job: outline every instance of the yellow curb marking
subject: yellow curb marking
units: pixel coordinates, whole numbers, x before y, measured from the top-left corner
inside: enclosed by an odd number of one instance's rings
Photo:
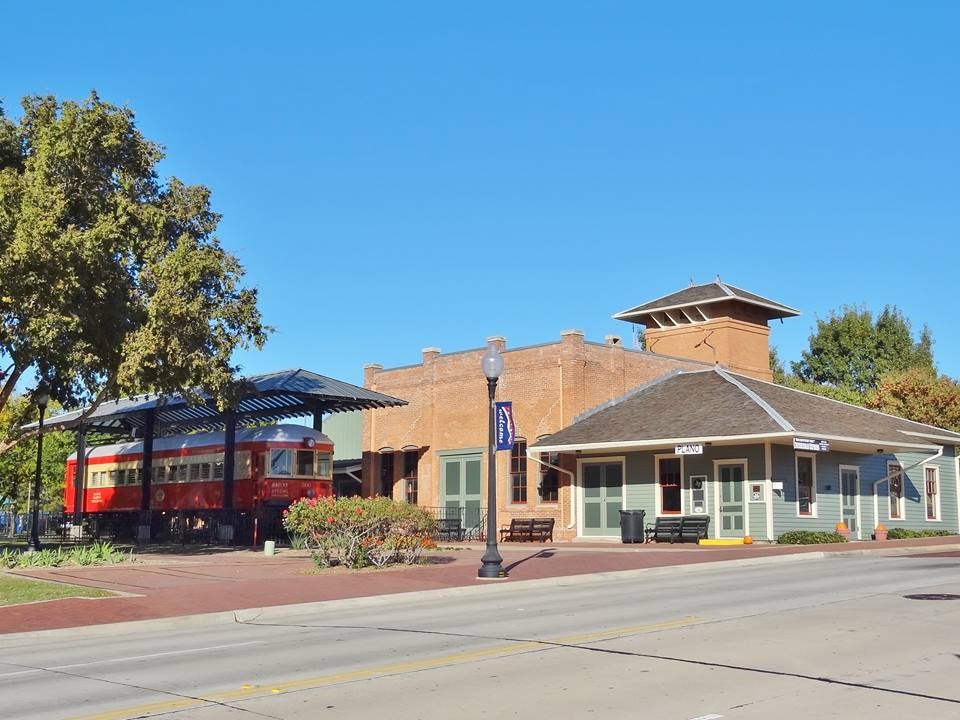
[[[650,624],[631,626],[540,641],[515,642],[490,648],[463,652],[442,656],[301,679],[278,684],[268,690],[270,694],[316,688],[392,675],[433,669],[501,656],[505,657],[537,650],[550,649],[551,645],[571,645],[602,641],[632,635],[693,625],[703,621],[701,616],[686,616],[679,619]],[[194,699],[190,698],[165,701],[72,718],[71,720],[117,720],[204,706],[210,703],[223,703],[269,696],[265,687],[245,684],[238,690],[225,692]]]

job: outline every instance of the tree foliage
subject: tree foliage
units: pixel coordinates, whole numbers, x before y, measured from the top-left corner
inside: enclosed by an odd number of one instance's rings
[[[809,350],[803,351],[800,361],[791,363],[794,375],[804,382],[837,388],[847,388],[862,396],[875,387],[881,376],[887,373],[903,371],[916,367],[933,369],[932,338],[928,328],[924,327],[918,340],[914,341],[910,323],[896,307],[886,306],[874,322],[872,314],[868,309],[846,306],[839,313],[833,312],[827,320],[817,320],[817,330],[809,339]]]
[[[0,503],[17,512],[25,512],[35,474],[37,454],[37,440],[19,443],[0,455]],[[47,510],[59,510],[63,504],[64,472],[67,457],[75,449],[73,435],[67,432],[44,433],[41,463],[41,508]],[[0,411],[0,440],[16,436],[21,425],[36,419],[37,408],[26,396],[14,396]]]
[[[902,371],[889,373],[881,377],[875,389],[870,392],[866,401],[867,406],[877,410],[923,423],[960,432],[960,383],[946,376],[940,375],[925,367],[917,367]]]
[[[222,248],[215,234],[220,217],[210,207],[210,190],[172,178],[161,184],[155,171],[163,149],[140,134],[132,111],[102,101],[94,93],[81,103],[31,96],[22,101],[22,115],[16,123],[0,114],[0,409],[4,408],[21,378],[45,381],[58,402],[70,407],[145,392],[207,391],[225,405],[233,389],[236,369],[230,360],[235,349],[263,345],[268,330],[262,323],[255,290],[242,287],[243,270],[237,259]]]
[[[779,357],[777,348],[773,347],[770,351],[770,366],[773,376],[773,382],[798,390],[822,396],[855,405],[864,405],[864,396],[853,389],[845,386],[823,385],[806,381],[797,376],[788,373]]]

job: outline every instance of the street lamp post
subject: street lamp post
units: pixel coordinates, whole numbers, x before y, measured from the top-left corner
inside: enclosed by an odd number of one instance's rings
[[[489,403],[488,412],[489,419],[488,432],[488,461],[486,550],[481,560],[482,564],[478,572],[478,577],[482,579],[501,579],[507,577],[497,545],[496,500],[496,455],[495,420],[495,393],[498,380],[504,369],[504,359],[495,345],[491,343],[481,359],[481,366],[487,379]]]
[[[38,407],[39,417],[38,441],[37,456],[33,489],[33,501],[31,509],[31,526],[30,535],[27,547],[27,552],[34,552],[40,550],[39,529],[39,514],[41,483],[42,450],[43,434],[43,424],[45,412],[49,399],[49,392],[41,382],[34,394],[34,401]]]

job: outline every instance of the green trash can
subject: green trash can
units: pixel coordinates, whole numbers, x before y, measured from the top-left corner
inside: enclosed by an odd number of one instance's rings
[[[621,538],[623,543],[643,543],[645,540],[644,527],[645,510],[620,510],[620,516]]]

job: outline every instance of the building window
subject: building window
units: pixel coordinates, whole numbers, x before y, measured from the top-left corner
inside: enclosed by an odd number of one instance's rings
[[[380,454],[380,494],[385,497],[393,497],[394,470],[394,459],[393,452],[389,452]]]
[[[938,469],[935,467],[926,467],[924,471],[925,477],[925,494],[926,520],[939,520],[939,484]]]
[[[559,479],[559,471],[541,464],[540,498],[542,503],[554,503],[558,502]],[[559,453],[541,453],[540,457],[541,463],[548,462],[553,465],[559,465]]]
[[[511,477],[511,503],[527,503],[527,463],[526,452],[527,444],[524,439],[518,438],[512,447],[511,452],[511,465],[510,469]]]
[[[681,475],[681,458],[676,458],[658,458],[659,470],[658,477],[660,497],[660,514],[681,514],[682,510]]]
[[[797,512],[801,516],[815,516],[816,505],[815,461],[813,456],[797,454],[796,459]]]
[[[403,452],[403,478],[405,487],[406,501],[411,504],[417,504],[418,500],[418,472],[419,450],[408,450]]]
[[[903,500],[903,476],[902,467],[896,463],[888,463],[887,469],[889,478],[888,482],[889,486],[888,494],[889,502],[889,519],[894,520],[903,519],[904,515]]]

